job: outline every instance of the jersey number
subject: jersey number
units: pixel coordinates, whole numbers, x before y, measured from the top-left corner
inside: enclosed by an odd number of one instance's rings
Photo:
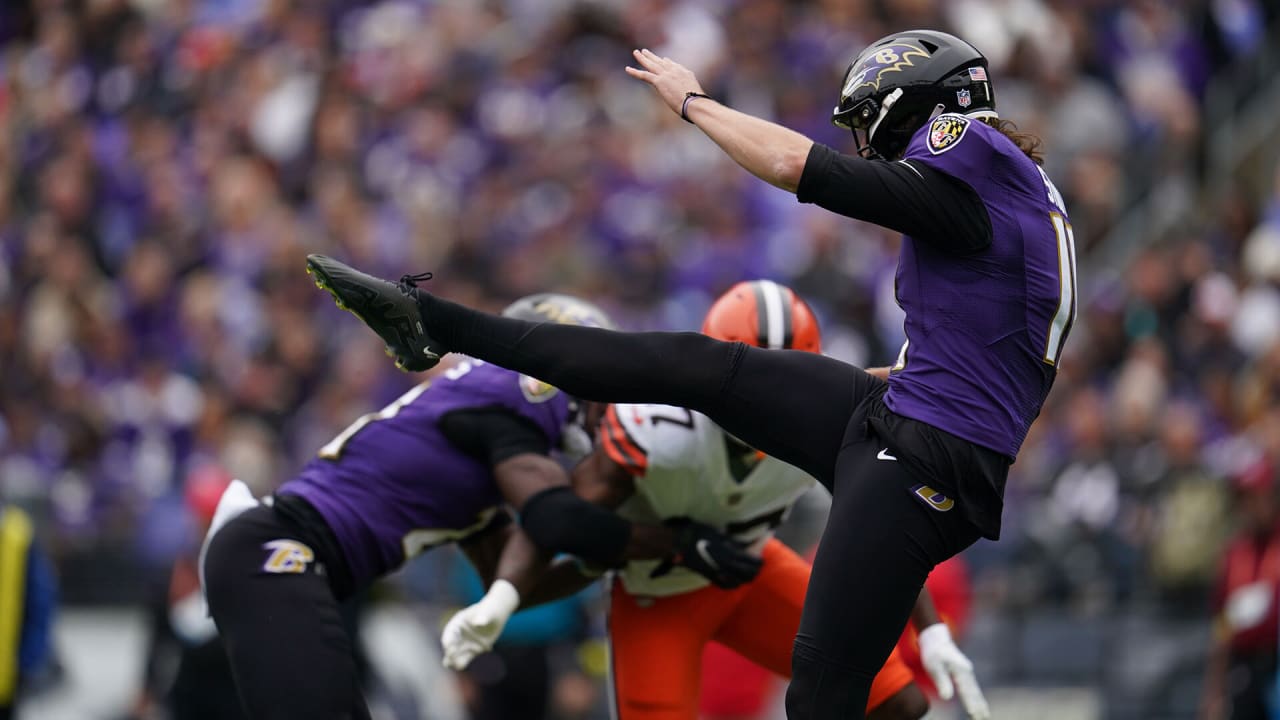
[[[1059,289],[1059,303],[1048,330],[1045,350],[1043,358],[1045,362],[1056,367],[1059,361],[1063,346],[1076,315],[1076,268],[1073,229],[1061,214],[1054,212],[1049,214],[1056,236]]]
[[[1063,346],[1076,314],[1076,266],[1073,229],[1066,219],[1065,204],[1061,194],[1042,168],[1038,168],[1044,183],[1048,202],[1057,208],[1057,212],[1050,212],[1050,218],[1056,237],[1057,265],[1059,288],[1059,302],[1047,333],[1043,361],[1057,367]]]
[[[338,460],[345,446],[359,431],[372,422],[393,418],[406,406],[414,401],[431,383],[427,381],[412,388],[380,411],[361,416],[332,440],[321,448],[318,454],[322,459]],[[485,363],[478,360],[470,360],[461,362],[445,371],[443,376],[449,380],[458,380],[476,367]]]
[[[499,507],[491,507],[478,514],[476,523],[465,528],[451,529],[433,529],[421,528],[410,531],[402,539],[402,546],[406,558],[410,559],[433,547],[447,543],[462,540],[488,527],[493,522],[495,515],[499,512]]]
[[[412,388],[397,399],[379,411],[362,415],[344,430],[321,448],[318,454],[322,459],[335,460],[340,458],[343,450],[348,441],[369,424],[375,421],[390,419],[396,416],[402,408],[414,401],[428,386],[430,382],[425,382]]]
[[[661,423],[668,423],[689,429],[693,429],[694,425],[694,418],[691,410],[684,408],[673,408],[674,411],[683,414],[679,417],[675,417],[653,414],[651,417],[652,424],[656,426]]]

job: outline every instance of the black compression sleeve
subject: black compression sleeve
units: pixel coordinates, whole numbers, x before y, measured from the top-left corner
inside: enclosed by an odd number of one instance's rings
[[[814,203],[830,211],[899,231],[948,251],[960,254],[978,252],[990,246],[992,239],[991,222],[984,203],[969,185],[958,179],[917,162],[872,160],[842,154],[815,142],[809,153],[797,191],[799,202]]]
[[[441,418],[439,426],[446,439],[464,453],[491,466],[520,454],[529,453],[544,455],[549,454],[550,444],[548,438],[534,423],[505,408],[491,407],[458,410],[447,413]]]
[[[520,525],[539,547],[548,552],[572,554],[594,564],[610,567],[619,565],[630,539],[631,523],[611,511],[583,500],[565,486],[546,489],[534,495],[526,501],[520,512]]]

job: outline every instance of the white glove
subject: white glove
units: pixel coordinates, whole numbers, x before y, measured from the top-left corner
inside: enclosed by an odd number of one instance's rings
[[[949,700],[954,694],[958,694],[960,702],[971,720],[990,720],[990,710],[976,679],[972,663],[957,647],[946,624],[938,623],[926,628],[918,633],[918,642],[922,662],[934,683],[942,700]]]
[[[455,670],[464,670],[475,657],[491,650],[510,617],[518,607],[520,602],[519,593],[510,582],[500,579],[494,582],[485,596],[477,602],[457,612],[447,623],[442,633],[443,663],[445,667]]]

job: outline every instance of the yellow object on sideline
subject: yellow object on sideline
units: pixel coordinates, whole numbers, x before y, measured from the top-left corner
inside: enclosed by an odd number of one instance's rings
[[[18,508],[5,508],[0,516],[0,707],[10,705],[13,701],[17,686],[19,644],[21,639],[22,621],[24,610],[27,559],[33,533],[32,523],[26,514]]]

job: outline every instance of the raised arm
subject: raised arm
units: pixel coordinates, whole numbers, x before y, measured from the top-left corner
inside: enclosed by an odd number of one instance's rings
[[[635,50],[634,56],[641,69],[626,67],[627,73],[651,85],[670,109],[698,127],[742,167],[768,183],[798,195],[799,201],[814,203],[833,212],[880,225],[926,241],[948,252],[967,255],[984,250],[992,243],[991,222],[984,204],[970,185],[920,162],[870,160],[837,152],[783,126],[739,112],[706,97],[695,75],[679,63],[646,50]]]
[[[760,179],[790,192],[796,192],[813,141],[801,134],[777,124],[739,112],[704,96],[703,89],[692,72],[669,58],[660,57],[646,49],[633,52],[641,69],[627,67],[626,71],[632,76],[650,83],[672,110],[700,128],[736,162]]]

